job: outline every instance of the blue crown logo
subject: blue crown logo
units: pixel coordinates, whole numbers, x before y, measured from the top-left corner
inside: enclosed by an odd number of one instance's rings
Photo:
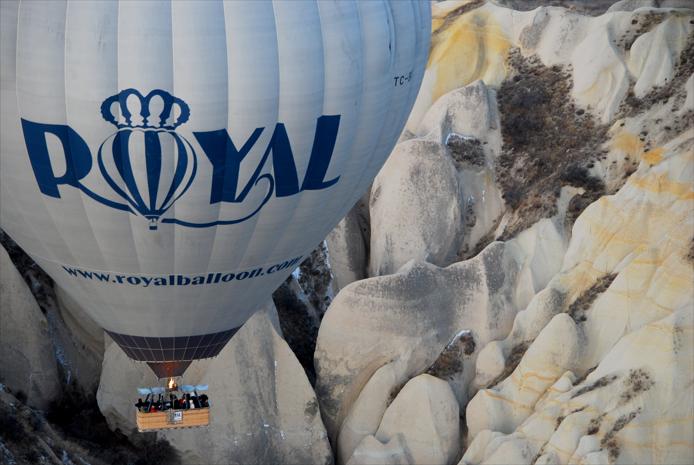
[[[182,100],[161,89],[156,89],[143,96],[137,89],[128,88],[104,100],[101,106],[101,114],[104,119],[118,128],[132,128],[172,130],[189,120],[190,110],[187,104]],[[159,109],[152,115],[152,110],[155,105]],[[176,106],[179,111],[177,116],[175,112]],[[118,114],[122,115],[122,120],[119,120]],[[113,112],[114,106],[117,111]]]

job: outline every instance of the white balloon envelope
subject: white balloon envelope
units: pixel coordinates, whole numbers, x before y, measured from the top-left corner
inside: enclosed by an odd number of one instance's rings
[[[1,1],[1,165],[1,227],[135,360],[166,364],[162,375],[179,374],[189,361],[216,355],[233,334],[348,211],[372,181],[399,137],[419,89],[428,53],[431,23],[429,2],[392,0],[347,2],[319,1],[35,1]]]

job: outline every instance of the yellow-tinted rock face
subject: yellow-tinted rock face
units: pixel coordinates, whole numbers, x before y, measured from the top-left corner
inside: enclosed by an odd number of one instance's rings
[[[499,85],[506,74],[505,58],[512,44],[503,29],[490,12],[477,8],[467,14],[463,12],[476,2],[471,2],[451,11],[437,12],[433,20],[432,44],[427,71],[436,75],[431,95],[433,101],[451,90],[461,87],[479,79],[484,80],[487,85]]]
[[[478,359],[478,366],[493,353],[509,353],[523,341],[533,340],[513,374],[495,386],[479,391],[467,407],[468,428],[473,442],[462,463],[503,463],[521,448],[544,458],[537,463],[591,463],[603,455],[620,463],[691,463],[694,442],[691,363],[694,346],[694,266],[689,256],[694,234],[694,134],[691,130],[672,143],[645,153],[639,168],[616,195],[603,197],[588,207],[575,223],[569,248],[564,258],[563,269],[516,319],[512,333],[505,341],[487,346]],[[642,150],[640,144],[627,134],[616,136],[615,142],[623,151]],[[511,435],[492,436],[480,433],[486,429]],[[579,383],[571,373],[561,377],[566,372],[589,376]],[[559,301],[546,298],[550,293],[563,296]]]
[[[572,66],[573,82],[572,96],[580,106],[600,117],[605,124],[612,121],[630,91],[642,99],[656,86],[668,85],[677,72],[676,65],[678,56],[686,48],[694,27],[686,10],[672,13],[645,8],[634,11],[609,13],[598,17],[583,16],[562,8],[544,8],[521,12],[478,1],[448,1],[434,5],[431,50],[427,69],[419,96],[408,122],[407,129],[414,130],[428,108],[443,94],[481,79],[489,86],[498,86],[507,76],[509,71],[505,63],[511,49],[519,48],[525,56],[537,54],[548,67],[556,64]]]

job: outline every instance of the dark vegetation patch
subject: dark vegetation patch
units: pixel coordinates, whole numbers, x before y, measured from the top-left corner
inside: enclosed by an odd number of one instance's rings
[[[620,107],[618,118],[631,117],[655,105],[665,103],[673,99],[672,112],[678,111],[686,98],[685,83],[694,72],[694,33],[690,33],[686,44],[679,57],[678,62],[675,66],[674,74],[672,79],[660,86],[655,87],[641,98],[635,96],[633,89],[635,83],[632,82],[626,97]],[[673,114],[672,118],[661,122],[665,131],[674,135],[694,126],[694,111],[690,110],[680,116]]]
[[[21,419],[23,413],[21,409],[0,401],[0,438],[12,455],[17,465],[32,464],[39,463],[43,454],[36,443],[34,436],[35,433],[28,424]]]
[[[63,397],[51,403],[46,414],[46,419],[61,430],[72,440],[89,451],[91,455],[107,463],[118,463],[138,465],[180,464],[180,458],[177,452],[165,439],[157,437],[156,433],[139,433],[131,443],[126,436],[118,430],[114,431],[110,430],[104,417],[98,408],[96,397],[92,394],[85,393],[74,383],[63,389]]]
[[[297,294],[297,287],[290,285],[295,278],[291,274],[273,294],[273,300],[278,312],[280,324],[284,338],[302,365],[312,385],[315,384],[316,375],[313,360],[320,321],[331,302],[330,291],[332,276],[328,261],[328,253],[326,244],[322,242],[299,266],[298,289],[301,295]]]
[[[438,357],[430,367],[424,372],[444,380],[448,380],[453,379],[455,375],[463,372],[463,358],[470,355],[474,352],[476,346],[473,335],[470,331],[465,331],[460,334],[460,336],[451,341],[442,351]]]
[[[110,464],[137,465],[176,465],[181,463],[177,453],[166,440],[157,438],[156,433],[139,434],[131,443],[122,433],[109,431],[105,419],[99,411],[94,398],[83,394],[73,385],[66,390],[62,399],[53,403],[45,416],[41,411],[30,408],[20,402],[6,402],[7,394],[0,402],[0,438],[7,448],[13,455],[17,465],[60,462],[65,463],[89,463],[93,465]]]
[[[291,274],[285,281],[273,294],[273,300],[277,310],[281,329],[285,340],[299,360],[313,386],[315,383],[316,375],[313,360],[318,332],[316,317],[306,303],[299,298],[289,285],[294,278]]]
[[[628,375],[624,381],[625,389],[620,396],[620,405],[625,404],[640,394],[649,390],[655,383],[647,371],[641,368],[630,370]]]
[[[620,447],[615,435],[635,418],[641,411],[641,407],[625,415],[621,416],[614,424],[613,426],[603,437],[600,444],[602,448],[607,450],[612,463],[616,460],[620,452]]]
[[[310,399],[312,400],[308,401],[306,405],[304,411],[306,417],[312,418],[316,416],[316,415],[319,411],[319,407],[318,403],[316,399]]]
[[[517,49],[509,53],[510,78],[503,82],[497,94],[500,112],[503,143],[502,152],[495,166],[496,176],[506,204],[514,213],[515,219],[510,222],[500,239],[506,241],[542,218],[550,217],[557,213],[557,202],[562,186],[572,185],[586,189],[584,202],[575,203],[572,217],[576,217],[591,201],[604,193],[604,184],[599,180],[589,175],[587,168],[593,161],[604,155],[602,145],[607,139],[607,126],[601,124],[588,113],[576,107],[570,96],[572,81],[570,71],[559,66],[546,67],[536,56],[524,58]]]
[[[600,429],[603,418],[607,415],[604,413],[597,417],[592,419],[589,424],[586,433],[588,435],[593,435],[598,433]]]
[[[397,385],[393,387],[390,391],[387,402],[387,405],[390,405],[395,399],[406,383],[407,382],[403,382],[403,383]]]
[[[309,300],[321,315],[326,311],[331,302],[331,300],[328,292],[332,281],[332,276],[328,262],[328,251],[325,242],[321,242],[299,266],[299,283]]]
[[[486,159],[482,145],[478,138],[452,133],[447,136],[445,142],[456,168],[460,169],[466,165],[480,166],[484,166]]]
[[[616,375],[607,375],[600,378],[594,382],[587,386],[584,386],[577,390],[571,397],[572,399],[597,389],[607,386],[616,380],[619,377]]]
[[[503,371],[493,380],[486,386],[489,388],[495,386],[508,377],[516,368],[522,359],[530,344],[530,342],[523,342],[513,347],[505,361],[505,366]]]
[[[598,296],[605,292],[609,287],[616,277],[617,273],[611,273],[603,276],[596,281],[590,288],[586,290],[569,306],[568,313],[577,324],[587,320],[586,313]]]
[[[690,242],[690,246],[687,256],[686,254],[686,258],[689,262],[694,264],[694,238],[693,236]]]

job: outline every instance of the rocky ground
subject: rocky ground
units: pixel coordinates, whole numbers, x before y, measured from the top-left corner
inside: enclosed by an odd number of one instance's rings
[[[2,242],[12,258],[0,250],[2,305],[0,336],[0,456],[3,463],[264,463],[411,464],[531,464],[694,463],[694,76],[694,11],[678,0],[626,0],[619,2],[534,2],[509,0],[436,3],[431,53],[423,86],[400,142],[366,194],[304,264],[274,293],[273,300],[244,326],[217,358],[193,364],[186,375],[193,382],[206,382],[217,395],[210,428],[146,436],[135,433],[131,405],[135,387],[155,381],[147,368],[130,360],[80,314],[80,306],[52,284],[7,237]],[[69,420],[64,412],[76,403],[87,406],[80,421]]]

